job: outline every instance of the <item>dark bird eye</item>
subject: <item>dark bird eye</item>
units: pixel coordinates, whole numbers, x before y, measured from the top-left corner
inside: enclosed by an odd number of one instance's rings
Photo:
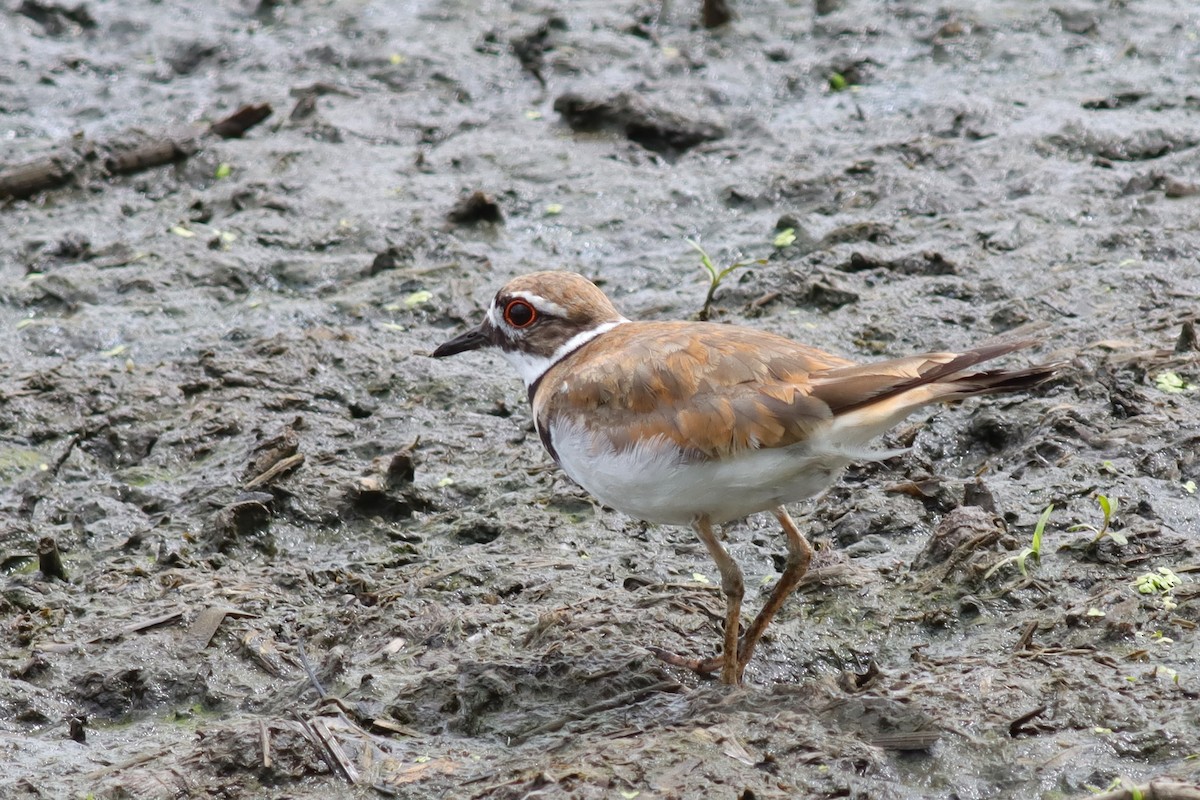
[[[504,318],[507,323],[516,328],[523,328],[532,324],[537,319],[537,312],[528,302],[521,300],[511,300],[505,308],[504,313]]]

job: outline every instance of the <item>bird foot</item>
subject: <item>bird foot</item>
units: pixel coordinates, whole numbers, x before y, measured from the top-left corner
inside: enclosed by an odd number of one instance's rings
[[[725,661],[724,654],[706,659],[698,659],[681,655],[656,647],[649,647],[650,652],[661,661],[668,664],[689,669],[704,677],[720,670],[724,673]],[[740,683],[740,678],[736,682]]]

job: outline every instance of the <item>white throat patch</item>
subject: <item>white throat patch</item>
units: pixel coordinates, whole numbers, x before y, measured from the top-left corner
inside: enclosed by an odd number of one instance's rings
[[[516,370],[527,388],[532,385],[544,375],[546,371],[577,349],[598,336],[629,320],[622,318],[620,320],[604,323],[592,329],[580,332],[562,344],[553,354],[548,357],[530,353],[520,350],[501,350],[501,354]]]

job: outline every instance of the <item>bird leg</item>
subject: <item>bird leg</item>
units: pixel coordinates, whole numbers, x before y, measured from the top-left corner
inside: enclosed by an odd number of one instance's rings
[[[709,518],[702,514],[693,523],[692,527],[708,550],[719,571],[722,581],[722,590],[727,603],[724,633],[724,645],[722,655],[704,660],[689,659],[657,648],[650,648],[660,660],[674,665],[686,667],[703,674],[721,669],[720,681],[733,686],[740,683],[743,667],[739,658],[739,638],[741,603],[744,595],[744,580],[741,570],[729,555],[713,531]]]
[[[720,669],[722,683],[740,683],[742,673],[764,631],[806,573],[812,556],[812,549],[782,505],[773,510],[787,538],[788,552],[784,570],[769,597],[736,648],[736,660],[732,669],[727,654],[735,652],[730,642],[730,630],[736,631],[743,591],[741,571],[713,535],[706,518],[702,518],[693,525],[721,571],[724,590],[728,601],[724,650],[721,655],[707,659],[691,659],[656,648],[650,649],[661,660],[670,664],[688,668],[700,674],[707,674]],[[724,563],[731,567],[733,580],[728,580]],[[731,680],[726,676],[731,670],[737,676]],[[736,584],[736,602],[730,587]]]
[[[786,600],[794,591],[807,571],[812,557],[813,551],[805,538],[798,530],[785,507],[779,506],[773,510],[787,538],[787,556],[785,567],[770,596],[755,618],[741,641],[738,656],[739,663],[744,666],[750,659],[760,637]]]

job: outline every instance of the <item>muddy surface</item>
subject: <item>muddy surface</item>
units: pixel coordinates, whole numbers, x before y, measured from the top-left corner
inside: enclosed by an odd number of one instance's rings
[[[740,797],[1079,797],[1121,781],[1200,780],[1197,623],[1200,619],[1200,367],[1188,330],[1200,301],[1200,14],[1179,2],[1028,4],[817,3],[741,2],[733,25],[705,32],[693,3],[621,3],[333,2],[7,2],[0,18],[0,167],[103,144],[64,185],[0,206],[0,585],[0,792],[6,797]],[[686,238],[701,242],[719,263],[751,260],[717,291],[714,318],[783,333],[859,359],[959,347],[1030,322],[1044,324],[1045,345],[1027,358],[1068,360],[1070,368],[1032,397],[988,399],[919,415],[889,439],[910,455],[853,470],[820,502],[794,511],[819,551],[811,576],[776,621],[737,691],[657,663],[648,644],[703,657],[717,648],[722,608],[715,569],[690,530],[648,526],[598,506],[556,471],[533,433],[522,387],[495,356],[429,360],[432,347],[478,319],[479,307],[508,277],[537,268],[575,269],[599,281],[628,316],[666,320],[696,315],[708,285]],[[270,103],[275,113],[240,139],[206,139],[171,165],[111,177],[102,153],[225,116],[249,103]],[[753,609],[781,568],[783,542],[770,515],[728,526],[729,549],[746,571]],[[1054,504],[1038,557],[1023,554],[1047,505]],[[1097,494],[1120,501],[1108,534]]]

